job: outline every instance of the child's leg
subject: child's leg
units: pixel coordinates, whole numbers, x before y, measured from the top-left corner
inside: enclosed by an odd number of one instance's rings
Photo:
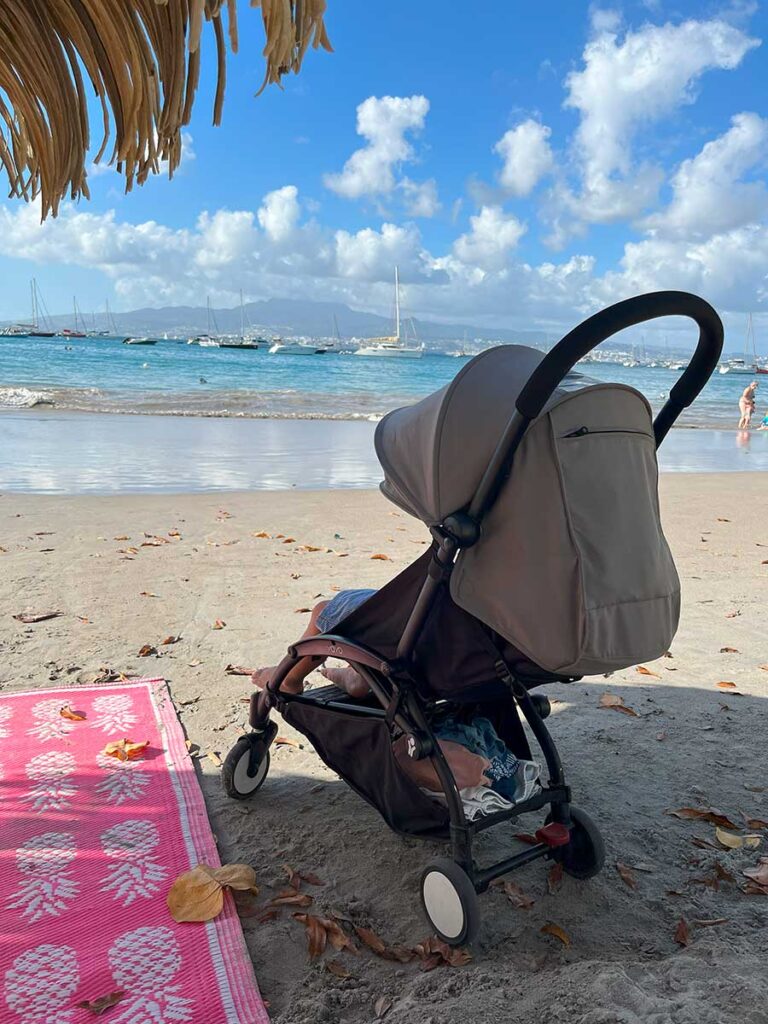
[[[280,690],[292,694],[298,694],[302,692],[305,678],[322,664],[325,659],[321,657],[305,657],[300,660],[288,673],[280,685]],[[312,609],[310,620],[301,638],[303,639],[319,635],[320,631],[317,626],[317,618],[328,602],[323,600]],[[250,677],[254,686],[265,688],[275,671],[275,666],[259,669]]]

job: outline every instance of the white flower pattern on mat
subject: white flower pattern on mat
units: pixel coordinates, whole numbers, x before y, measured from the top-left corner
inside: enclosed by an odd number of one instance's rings
[[[116,861],[109,866],[107,877],[99,891],[112,893],[115,899],[127,907],[138,898],[150,898],[159,891],[159,884],[167,877],[167,869],[156,861],[154,853],[160,841],[156,826],[151,821],[131,819],[109,828],[102,833],[100,839],[105,854]]]
[[[10,732],[8,725],[13,712],[13,707],[6,705],[0,707],[0,738],[9,738]]]
[[[4,993],[7,1006],[18,1018],[20,1024],[70,1024],[76,1012],[72,1005],[72,1000],[79,984],[79,973],[75,951],[71,947],[45,944],[27,950],[16,958],[5,975]]]
[[[62,698],[55,698],[41,701],[34,705],[32,709],[32,716],[36,723],[28,730],[29,734],[34,736],[41,740],[58,739],[68,735],[74,727],[74,723],[68,719],[62,718],[60,713],[62,708],[68,702]]]
[[[141,927],[118,937],[109,951],[109,961],[116,988],[124,992],[125,996],[110,1018],[110,1024],[177,1024],[193,1019],[193,1001],[179,995],[180,984],[172,984],[181,967],[181,953],[172,931],[166,927]]]
[[[133,697],[128,694],[112,694],[97,697],[93,703],[93,710],[96,715],[92,723],[94,728],[99,728],[108,733],[124,733],[138,721],[133,711]]]
[[[45,916],[58,916],[78,894],[79,884],[71,875],[69,867],[77,852],[75,838],[71,833],[49,831],[28,840],[16,850],[17,868],[24,878],[18,890],[12,894],[8,909],[18,909],[30,925]]]
[[[95,787],[95,792],[105,795],[108,802],[119,806],[126,801],[140,799],[150,781],[150,777],[141,761],[121,761],[116,758],[99,753],[96,759],[98,766],[105,772],[105,776]]]
[[[26,774],[35,785],[21,799],[30,801],[34,810],[39,814],[51,810],[61,811],[67,808],[77,789],[77,785],[68,778],[76,771],[74,756],[68,752],[54,751],[37,755],[30,760],[26,767]]]

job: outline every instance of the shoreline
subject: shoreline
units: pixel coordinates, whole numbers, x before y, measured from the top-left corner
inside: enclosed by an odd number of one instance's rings
[[[383,476],[373,446],[375,424],[367,420],[187,417],[64,412],[53,409],[0,411],[0,421],[5,443],[0,448],[0,492],[42,494],[149,494],[355,489],[375,489]],[[768,432],[674,428],[659,451],[661,474],[768,472]]]

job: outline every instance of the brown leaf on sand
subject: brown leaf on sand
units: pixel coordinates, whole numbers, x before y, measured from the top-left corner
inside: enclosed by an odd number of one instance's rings
[[[378,997],[374,1005],[375,1018],[378,1020],[382,1020],[393,1006],[393,999],[383,995]]]
[[[325,962],[325,969],[330,973],[343,980],[351,978],[352,974],[337,960],[331,960]]]
[[[725,690],[734,690],[737,688],[737,684],[732,681],[718,681],[716,684],[717,688]]]
[[[760,818],[750,817],[742,812],[742,814],[745,820],[745,828],[753,830],[764,830],[768,829],[768,821]]]
[[[207,757],[212,763],[215,767],[221,767],[223,763],[222,759],[217,751],[209,750],[206,754]]]
[[[718,826],[716,829],[716,837],[719,843],[729,849],[755,848],[760,845],[762,838],[758,835],[739,835],[728,832]]]
[[[547,874],[547,887],[550,894],[555,894],[560,888],[562,884],[564,870],[562,863],[557,862],[552,865]]]
[[[599,703],[600,709],[611,709],[633,717],[639,717],[637,712],[633,709],[625,705],[622,697],[609,693],[605,693],[601,695]]]
[[[385,943],[376,933],[369,929],[355,925],[354,929],[359,939],[370,949],[375,953],[382,956],[387,948]]]
[[[719,653],[739,653],[738,649],[731,647],[728,646],[720,648]]]
[[[75,1004],[75,1008],[83,1009],[87,1010],[96,1016],[99,1016],[112,1007],[118,1004],[124,997],[124,991],[117,990],[92,1000],[83,1000]]]
[[[626,865],[621,862],[616,862],[616,869],[623,882],[630,888],[634,890],[637,888],[637,882],[631,869]]]
[[[293,738],[281,736],[277,736],[274,741],[275,746],[288,746],[301,749],[301,743]]]
[[[60,617],[63,613],[59,611],[48,611],[40,613],[21,613],[13,615],[13,619],[25,624],[30,624],[48,620],[53,618]]]
[[[294,919],[304,924],[307,932],[308,950],[310,960],[316,959],[323,953],[326,947],[328,939],[328,933],[323,924],[323,920],[315,915],[301,913],[297,913],[292,915]]]
[[[670,815],[684,820],[702,820],[721,827],[737,830],[739,826],[735,824],[726,816],[712,809],[707,809],[688,807],[683,807],[672,811],[666,812]]]
[[[716,876],[718,880],[734,883],[736,881],[735,876],[722,866],[719,861],[716,861],[714,867],[715,876]]]
[[[221,618],[217,618],[213,624],[212,629],[216,630],[220,630],[224,628],[226,624]]]
[[[730,523],[731,521],[730,519],[722,517],[717,517],[717,521],[720,522]]]
[[[526,833],[515,833],[512,838],[527,845],[539,845],[539,840],[534,835]]]
[[[690,941],[689,926],[684,918],[680,918],[678,922],[673,936],[676,943],[682,947],[687,947]]]
[[[382,553],[376,553],[371,556],[371,560],[391,561],[392,560],[390,556],[386,554]]]
[[[658,674],[644,666],[641,665],[636,667],[636,672],[642,675],[648,676],[656,678],[661,678]]]
[[[703,928],[717,926],[727,923],[729,919],[725,918],[718,918],[714,919],[703,919],[693,920],[693,924],[697,927]]]
[[[535,902],[532,898],[525,894],[523,890],[513,882],[509,881],[504,881],[501,887],[510,902],[518,909],[527,910],[534,906]]]
[[[247,676],[253,675],[258,670],[254,669],[230,664],[228,664],[225,669],[226,674],[230,675]]]
[[[82,721],[86,719],[85,713],[73,710],[68,703],[61,708],[59,713],[62,718],[72,721]]]
[[[762,664],[758,666],[759,669],[768,672],[768,663],[764,664]]]
[[[156,598],[159,596],[153,592],[143,591],[141,593],[140,591],[140,596],[146,597],[149,598]]]
[[[278,894],[278,896],[269,901],[269,906],[291,906],[306,907],[312,904],[313,898],[310,894],[297,892],[293,889],[289,889]]]
[[[251,536],[262,539],[272,539],[272,536],[267,531],[263,531],[252,532]]]
[[[287,875],[289,884],[296,892],[300,889],[302,880],[311,885],[321,886],[325,884],[313,872],[303,872],[297,871],[287,864],[283,864],[282,869]]]
[[[762,888],[768,896],[768,857],[761,857],[756,867],[743,869],[742,874],[749,879],[751,883]]]
[[[725,618],[730,619],[742,616],[741,615],[741,611],[737,609],[731,612],[725,614]]]
[[[102,752],[106,756],[110,756],[122,761],[134,760],[140,757],[149,745],[149,740],[138,742],[134,742],[129,739],[125,738],[118,741],[107,744]]]
[[[472,960],[472,955],[462,948],[451,947],[446,943],[435,936],[415,945],[414,950],[421,962],[420,967],[422,971],[428,972],[443,964],[453,967],[464,966]]]
[[[161,645],[172,645],[177,643],[183,638],[179,635],[170,635],[161,641]]]
[[[131,546],[132,547],[127,547],[123,549],[118,549],[118,553],[125,555],[135,555],[139,553],[139,549],[135,547]]]
[[[570,946],[571,942],[570,938],[566,932],[558,925],[548,921],[540,930],[541,934],[549,935],[557,939],[567,948]]]
[[[114,541],[118,542],[122,542],[127,541],[131,539],[129,535],[118,535],[113,538]]]
[[[151,537],[151,538],[142,542],[140,546],[143,547],[158,547],[171,543],[167,538],[159,537]]]
[[[294,613],[301,614],[305,614],[309,613],[313,610],[308,607],[301,607],[294,609]]]
[[[158,653],[156,648],[149,644],[144,644],[138,652],[138,657],[146,657],[154,655]]]

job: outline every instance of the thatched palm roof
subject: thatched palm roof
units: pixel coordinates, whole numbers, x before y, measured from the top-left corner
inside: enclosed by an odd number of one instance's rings
[[[237,0],[0,0],[0,161],[10,183],[10,194],[29,200],[40,195],[43,217],[56,212],[62,198],[88,196],[86,165],[90,144],[88,105],[91,88],[101,106],[100,142],[95,161],[115,162],[124,175],[127,190],[159,170],[160,160],[167,161],[170,174],[178,166],[181,150],[181,127],[189,123],[198,83],[205,22],[210,22],[217,52],[218,77],[213,116],[215,125],[220,121],[225,88],[227,47],[238,50]],[[266,35],[266,72],[263,87],[290,71],[298,72],[308,46],[331,49],[323,22],[326,0],[251,0],[251,6],[260,7]],[[226,35],[222,21],[226,11]]]

